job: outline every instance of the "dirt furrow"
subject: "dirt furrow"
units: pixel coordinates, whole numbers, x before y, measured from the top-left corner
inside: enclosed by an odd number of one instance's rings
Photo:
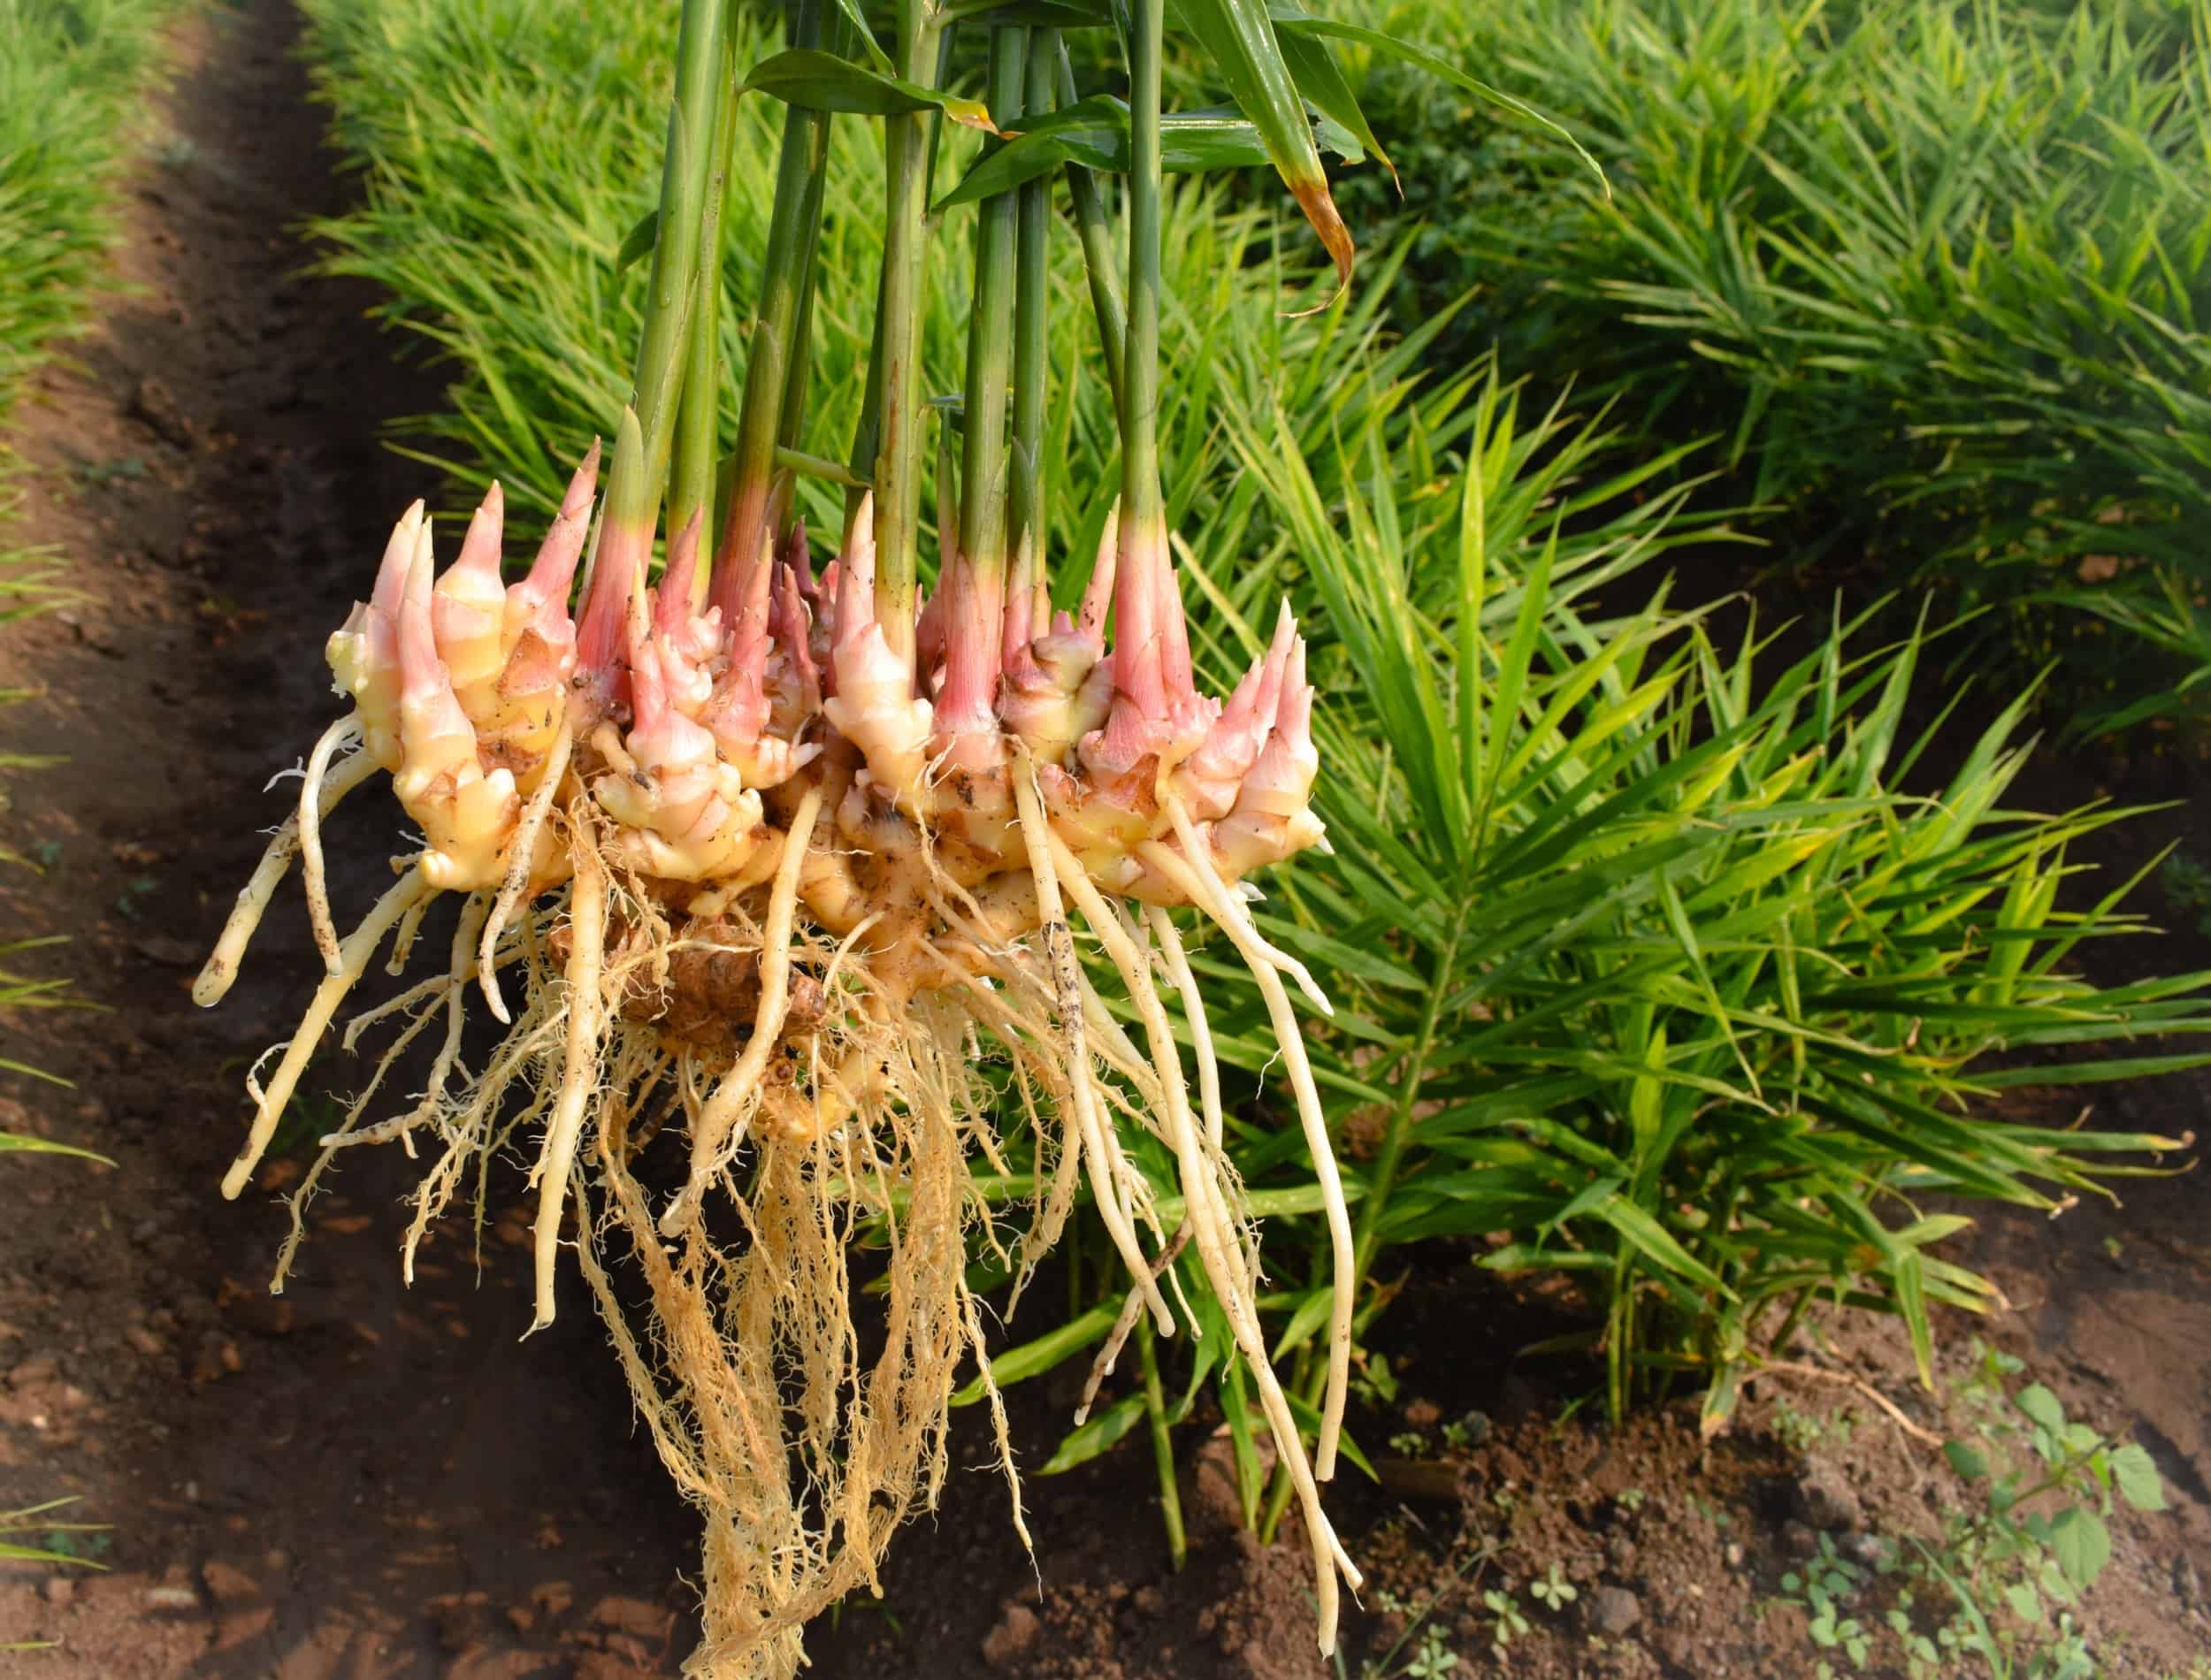
[[[4,837],[44,868],[6,873],[0,904],[4,936],[71,935],[18,966],[72,975],[89,1011],[17,1018],[8,1046],[75,1081],[66,1092],[10,1079],[0,1095],[0,1129],[29,1129],[102,1150],[117,1168],[11,1157],[0,1217],[0,1510],[69,1494],[108,1573],[0,1573],[0,1638],[60,1640],[39,1662],[45,1676],[355,1676],[671,1672],[689,1644],[680,1581],[691,1530],[644,1441],[580,1287],[555,1331],[517,1346],[530,1312],[511,1225],[495,1226],[481,1280],[458,1232],[434,1245],[411,1293],[397,1277],[408,1162],[362,1159],[317,1206],[301,1272],[281,1299],[264,1287],[286,1218],[274,1194],[301,1171],[296,1146],[236,1205],[215,1193],[249,1111],[240,1091],[247,1060],[285,1035],[316,969],[295,886],[281,893],[230,1000],[203,1013],[184,990],[285,798],[263,787],[335,713],[319,648],[368,580],[390,519],[434,477],[380,447],[379,424],[435,401],[435,383],[398,367],[357,286],[302,277],[302,221],[344,202],[297,54],[298,18],[281,3],[202,8],[173,37],[173,80],[146,106],[146,136],[125,196],[118,280],[97,330],[33,392],[11,439],[27,462],[25,514],[7,537],[56,547],[85,602],[18,630],[0,650],[8,682],[40,691],[0,715],[6,746],[66,755],[61,767],[15,775]],[[402,826],[391,807],[358,812],[332,871],[345,908],[364,909]],[[349,1090],[359,1065],[331,1050],[307,1086]],[[293,1126],[302,1142],[329,1110],[307,1104]]]

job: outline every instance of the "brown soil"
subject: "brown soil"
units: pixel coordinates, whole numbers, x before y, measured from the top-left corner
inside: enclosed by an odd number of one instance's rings
[[[88,601],[16,631],[0,654],[0,680],[42,691],[0,716],[0,744],[65,753],[65,767],[19,775],[0,838],[46,863],[42,876],[0,875],[0,926],[73,943],[18,960],[66,974],[102,1010],[18,1018],[9,1038],[75,1088],[8,1082],[0,1125],[88,1145],[119,1166],[14,1157],[0,1227],[0,1510],[72,1494],[103,1573],[0,1565],[0,1638],[57,1641],[0,1668],[41,1677],[598,1676],[675,1673],[693,1630],[690,1523],[651,1455],[582,1291],[570,1282],[557,1326],[531,1341],[521,1218],[499,1214],[480,1268],[458,1232],[441,1231],[409,1292],[395,1264],[409,1164],[380,1154],[348,1165],[283,1298],[264,1293],[298,1152],[280,1154],[239,1205],[214,1192],[242,1126],[245,1061],[284,1035],[317,966],[295,896],[282,895],[230,1000],[203,1014],[184,989],[283,801],[262,784],[333,712],[314,652],[367,577],[385,523],[430,479],[378,445],[378,424],[437,399],[364,325],[357,290],[298,276],[310,254],[288,229],[340,203],[281,0],[256,0],[179,29],[173,84],[148,105],[162,152],[130,180],[118,294],[72,366],[47,376],[16,424],[29,500],[11,538],[55,545]],[[1779,1584],[1824,1529],[1848,1557],[1935,1530],[1961,1484],[1867,1398],[1877,1390],[1921,1425],[1955,1424],[1912,1385],[1888,1330],[1854,1324],[1807,1333],[1796,1355],[1816,1373],[1769,1378],[1728,1437],[1702,1447],[1692,1409],[1662,1409],[1616,1432],[1560,1417],[1594,1383],[1582,1364],[1514,1361],[1511,1350],[1571,1321],[1557,1302],[1480,1283],[1461,1251],[1421,1254],[1381,1338],[1404,1384],[1394,1403],[1353,1419],[1370,1451],[1416,1433],[1423,1451],[1386,1462],[1381,1488],[1347,1470],[1335,1508],[1373,1579],[1346,1660],[1402,1673],[1432,1630],[1460,1660],[1452,1675],[1812,1675],[1818,1654]],[[1083,1680],[1304,1680],[1320,1675],[1303,1555],[1239,1531],[1217,1443],[1182,1431],[1189,1566],[1167,1569],[1149,1458],[1139,1447],[1027,1489],[1037,1562],[1015,1545],[977,1417],[945,1507],[895,1547],[884,1600],[853,1603],[813,1641],[823,1680],[1026,1673]],[[2089,1203],[2055,1222],[1991,1218],[1962,1257],[1993,1271],[2013,1306],[1985,1329],[2085,1417],[2152,1450],[2177,1508],[2116,1518],[2117,1557],[2081,1616],[2115,1675],[2180,1676],[2211,1647],[2211,1203],[2201,1174],[2136,1186],[2123,1210]],[[2184,1076],[2039,1102],[2056,1119],[2090,1101],[2123,1125],[2177,1134],[2199,1128],[2208,1084]],[[1015,1437],[1032,1463],[1064,1426],[1079,1371],[1014,1391]],[[332,877],[364,902],[396,810],[333,854]],[[2139,860],[2158,835],[2201,832],[2202,796],[2105,850],[2113,867]],[[1498,1657],[1485,1592],[1512,1591],[1530,1629]],[[2171,760],[2127,769],[2123,794],[2194,792]],[[1555,1613],[1527,1590],[1555,1566],[1580,1596]],[[2062,766],[2039,792],[2053,806],[2095,790]],[[1950,1325],[1945,1371],[1961,1372],[1969,1326]]]

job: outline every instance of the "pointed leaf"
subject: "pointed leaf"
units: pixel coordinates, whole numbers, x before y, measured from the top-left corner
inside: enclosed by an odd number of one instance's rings
[[[84,1149],[44,1139],[19,1134],[0,1133],[0,1152],[26,1152],[68,1156],[92,1161],[113,1167],[117,1164],[108,1157]]]
[[[1100,1455],[1129,1432],[1145,1415],[1146,1400],[1141,1392],[1127,1395],[1064,1437],[1037,1474],[1047,1477],[1064,1473]]]
[[[1274,163],[1333,259],[1340,288],[1349,284],[1356,248],[1331,196],[1304,105],[1285,58],[1264,0],[1175,0],[1182,19],[1204,47],[1241,111],[1258,126]]]
[[[1519,99],[1464,73],[1448,60],[1426,49],[1372,28],[1312,15],[1298,6],[1279,1],[1269,8],[1279,32],[1284,36],[1306,35],[1337,39],[1364,45],[1438,75],[1459,88],[1552,131],[1565,140],[1610,196],[1610,187],[1598,162],[1563,125]]]
[[[616,254],[614,267],[616,273],[624,271],[654,249],[658,238],[659,211],[657,206],[650,210],[635,224],[625,236]]]
[[[998,133],[984,104],[925,88],[817,50],[799,49],[778,53],[755,66],[745,83],[745,90],[761,92],[804,109],[873,116],[897,115],[937,109],[951,120],[994,134]]]
[[[1009,1349],[991,1361],[991,1381],[1000,1390],[1052,1370],[1074,1354],[1105,1338],[1118,1317],[1120,1303],[1116,1301],[1098,1307],[1026,1343]],[[954,1394],[950,1403],[955,1409],[971,1405],[984,1397],[983,1379],[977,1376]]]
[[[1311,107],[1343,130],[1396,177],[1396,169],[1379,141],[1331,49],[1320,39],[1305,35],[1292,35],[1278,31],[1277,39],[1297,88]],[[1355,156],[1347,161],[1361,161]]]
[[[939,210],[989,198],[1071,165],[1113,173],[1126,173],[1130,166],[1128,108],[1124,101],[1110,95],[1094,95],[1024,125],[1004,144],[985,154],[934,207]],[[1166,173],[1198,173],[1266,164],[1271,157],[1255,125],[1225,109],[1164,113],[1161,121],[1161,162]]]

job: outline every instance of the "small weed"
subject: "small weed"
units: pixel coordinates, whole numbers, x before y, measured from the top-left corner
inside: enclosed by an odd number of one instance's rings
[[[1437,1590],[1421,1600],[1419,1609],[1393,1644],[1378,1657],[1370,1656],[1362,1662],[1358,1680],[1434,1680],[1457,1669],[1460,1659],[1444,1645],[1442,1630],[1428,1624],[1430,1617],[1449,1600],[1471,1573],[1477,1580],[1494,1557],[1494,1548],[1485,1542],[1460,1560]],[[1412,1613],[1413,1606],[1400,1596],[1383,1588],[1375,1593],[1376,1605],[1387,1613],[1404,1615]],[[1400,1653],[1418,1635],[1420,1643],[1403,1668],[1393,1667]],[[1340,1646],[1334,1663],[1338,1680],[1347,1680],[1348,1673]]]
[[[103,1524],[60,1523],[39,1520],[75,1502],[74,1498],[64,1498],[11,1511],[0,1511],[0,1561],[13,1562],[47,1562],[97,1569],[106,1567],[97,1561],[111,1549],[111,1541]],[[10,1536],[27,1536],[27,1540],[10,1539]]]
[[[1639,1513],[1646,1502],[1648,1497],[1644,1490],[1638,1487],[1631,1487],[1621,1492],[1617,1497],[1617,1501],[1622,1508],[1631,1515]]]
[[[2200,935],[2211,939],[2211,868],[2187,851],[2177,851],[2165,860],[2160,871],[2161,883],[2169,901],[2183,916],[2192,920]]]
[[[1399,1384],[1385,1355],[1372,1353],[1363,1359],[1355,1359],[1354,1373],[1350,1379],[1350,1389],[1361,1403],[1370,1408],[1380,1408],[1396,1403],[1399,1392]]]
[[[316,1149],[321,1138],[339,1129],[344,1116],[336,1100],[328,1095],[295,1091],[282,1112],[266,1152],[272,1158],[306,1154]]]
[[[117,913],[127,920],[135,920],[139,913],[139,903],[158,890],[159,883],[154,877],[142,875],[126,882],[123,891],[114,902],[113,907]]]
[[[1818,1554],[1802,1572],[1791,1571],[1783,1577],[1781,1585],[1789,1600],[1802,1605],[1809,1614],[1809,1636],[1823,1653],[1840,1653],[1855,1669],[1864,1668],[1871,1646],[1865,1626],[1845,1611],[1857,1598],[1864,1578],[1863,1569],[1837,1552],[1831,1536],[1820,1535]],[[1815,1667],[1820,1680],[1832,1680],[1836,1671],[1828,1656],[1823,1655]]]
[[[1500,1590],[1493,1589],[1483,1592],[1483,1603],[1495,1618],[1492,1632],[1492,1646],[1501,1658],[1514,1638],[1526,1636],[1532,1629],[1514,1594]]]
[[[1434,1680],[1457,1668],[1459,1662],[1459,1658],[1444,1645],[1442,1631],[1430,1626],[1425,1632],[1419,1650],[1403,1672],[1412,1680]]]
[[[1802,1455],[1826,1442],[1847,1446],[1855,1431],[1856,1419],[1845,1412],[1824,1417],[1798,1411],[1785,1401],[1777,1406],[1771,1424],[1775,1433],[1796,1453]]]
[[[1467,1414],[1460,1419],[1444,1424],[1442,1432],[1445,1443],[1454,1448],[1464,1448],[1480,1444],[1488,1438],[1492,1428],[1489,1418],[1482,1412],[1475,1411]]]
[[[1942,1680],[1959,1672],[1986,1673],[1993,1680],[2087,1680],[2100,1670],[2073,1611],[2105,1568],[2112,1552],[2107,1520],[2116,1499],[2143,1512],[2165,1509],[2161,1482],[2145,1448],[2110,1440],[2085,1423],[2068,1418],[2055,1394],[2039,1383],[2011,1392],[2009,1382],[2024,1370],[2017,1358],[1983,1348],[1975,1374],[1955,1391],[1971,1422],[1943,1447],[1951,1469],[1981,1496],[1951,1515],[1939,1542],[1888,1549],[1871,1569],[1840,1554],[1825,1534],[1817,1556],[1781,1579],[1784,1600],[1807,1608],[1821,1680],[1832,1680],[1838,1660],[1863,1669],[1883,1630],[1910,1680]],[[1875,1574],[1895,1580],[1893,1600],[1874,1625],[1850,1613]]]
[[[81,1564],[95,1565],[113,1550],[112,1536],[103,1529],[88,1525],[65,1525],[46,1531],[39,1545],[48,1556]]]
[[[1555,1613],[1562,1612],[1566,1605],[1574,1601],[1579,1596],[1578,1591],[1565,1577],[1559,1565],[1555,1562],[1549,1566],[1546,1577],[1531,1582],[1529,1588],[1531,1595]]]
[[[1407,1431],[1390,1435],[1388,1442],[1392,1451],[1401,1457],[1417,1458],[1425,1455],[1429,1448],[1426,1436],[1416,1431]]]
[[[126,455],[105,461],[87,461],[79,462],[71,469],[71,477],[79,490],[96,490],[119,481],[138,481],[147,477],[148,465],[143,458],[136,455]]]

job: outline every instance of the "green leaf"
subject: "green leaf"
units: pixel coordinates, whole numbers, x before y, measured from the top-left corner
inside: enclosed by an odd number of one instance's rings
[[[1322,40],[1278,33],[1278,42],[1298,90],[1312,108],[1320,112],[1396,176],[1396,169],[1381,145],[1332,51]],[[1347,160],[1355,163],[1360,160],[1356,155]]]
[[[50,1154],[78,1157],[112,1167],[118,1165],[109,1157],[81,1148],[24,1134],[0,1133],[0,1153],[15,1152]]]
[[[1372,28],[1306,13],[1302,8],[1279,1],[1269,8],[1282,34],[1328,37],[1364,45],[1432,73],[1465,91],[1547,128],[1564,139],[1611,197],[1610,185],[1600,164],[1575,136],[1560,123],[1522,101],[1465,73],[1448,60],[1426,49]]]
[[[1733,1301],[1734,1293],[1720,1278],[1693,1256],[1646,1210],[1616,1195],[1597,1206],[1595,1213],[1646,1256],[1663,1268],[1691,1280]]]
[[[2138,1444],[2130,1443],[2115,1449],[2110,1459],[2111,1472],[2120,1495],[2137,1510],[2157,1511],[2167,1508],[2161,1478],[2147,1451]]]
[[[1238,107],[1257,125],[1274,163],[1335,263],[1339,288],[1349,284],[1354,261],[1355,245],[1334,203],[1303,99],[1281,49],[1265,0],[1174,0],[1182,19],[1213,61]]]
[[[1106,4],[1084,4],[1084,0],[962,0],[944,7],[937,16],[942,26],[976,19],[990,25],[1046,27],[1064,29],[1108,27],[1113,20]],[[851,5],[854,0],[841,0],[842,4]]]
[[[837,0],[838,8],[870,57],[879,65],[887,70],[891,64],[890,58],[876,41],[865,17],[860,0]]]
[[[1723,1369],[1707,1390],[1701,1407],[1700,1434],[1708,1441],[1723,1430],[1737,1408],[1740,1396],[1743,1369],[1740,1364],[1731,1363]]]
[[[757,91],[805,109],[872,116],[891,116],[937,109],[952,121],[991,134],[998,133],[983,103],[933,90],[817,50],[795,49],[775,55],[754,67],[744,85],[744,91]]]
[[[2049,1523],[2049,1546],[2067,1579],[2077,1587],[2084,1590],[2092,1585],[2109,1560],[2112,1547],[2108,1531],[2099,1517],[2085,1508],[2073,1506],[2057,1514]]]
[[[2034,1384],[2021,1391],[2015,1401],[2017,1409],[2032,1421],[2053,1432],[2062,1430],[2066,1420],[2062,1407],[2052,1391],[2041,1384]]]
[[[1287,1355],[1307,1343],[1328,1317],[1333,1303],[1333,1292],[1326,1287],[1310,1291],[1300,1302],[1274,1345],[1272,1356],[1279,1363]]]
[[[1133,1429],[1145,1416],[1146,1401],[1141,1391],[1124,1397],[1064,1437],[1052,1455],[1037,1473],[1046,1477],[1064,1473],[1094,1459],[1109,1449]]]
[[[2042,1607],[2039,1596],[2029,1583],[2014,1583],[2004,1589],[2004,1598],[2012,1613],[2022,1621],[2031,1624],[2039,1623],[2042,1618]]]
[[[1985,1455],[1967,1442],[1953,1439],[1944,1442],[1943,1451],[1954,1470],[1967,1480],[1979,1480],[1987,1474],[1988,1463]]]
[[[1004,1352],[991,1362],[991,1379],[1000,1390],[1054,1369],[1072,1355],[1106,1337],[1118,1317],[1119,1302],[1099,1305],[1040,1337]],[[971,1405],[983,1398],[986,1387],[979,1376],[956,1392],[950,1403],[954,1409]]]
[[[1070,165],[1123,174],[1131,167],[1127,103],[1111,95],[1094,95],[1026,124],[1009,141],[982,156],[956,186],[936,202],[939,210],[991,197]],[[1204,110],[1166,113],[1161,119],[1161,166],[1167,173],[1198,173],[1265,164],[1271,161],[1258,127],[1230,111]]]
[[[659,211],[656,206],[646,213],[629,231],[617,251],[614,265],[616,273],[623,272],[653,251],[658,236]]]

